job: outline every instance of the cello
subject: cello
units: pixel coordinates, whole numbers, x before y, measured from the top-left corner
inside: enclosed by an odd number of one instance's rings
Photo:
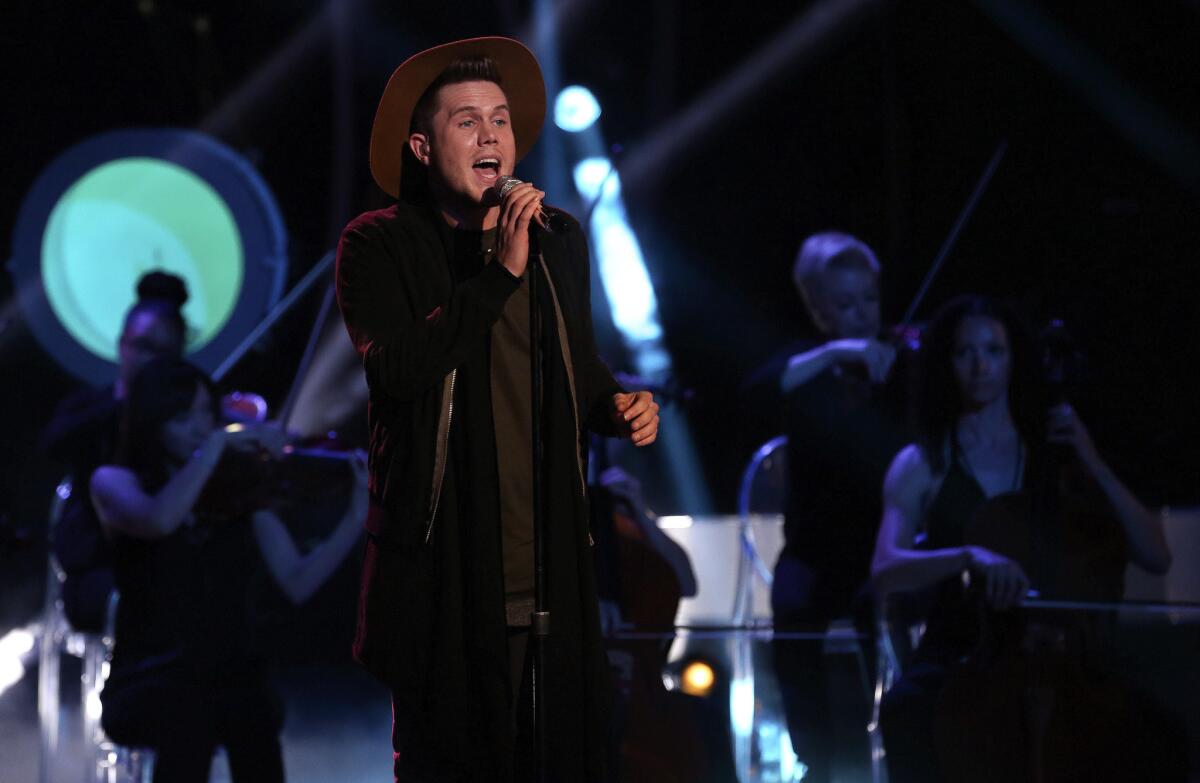
[[[1033,781],[1166,779],[1147,775],[1149,762],[1128,751],[1127,733],[1141,697],[1133,689],[1105,673],[1104,650],[1113,615],[1105,609],[1121,599],[1125,557],[1119,529],[1076,460],[1062,447],[1039,448],[1020,490],[990,498],[975,511],[964,528],[964,544],[983,547],[1017,562],[1031,579],[1033,600],[1013,609],[997,612],[986,607],[978,585],[968,585],[967,598],[975,606],[976,643],[967,655],[951,667],[935,707],[934,736],[943,779],[950,781]],[[1061,322],[1053,322],[1043,333],[1043,366],[1049,403],[1061,405],[1082,361]],[[1037,599],[1074,601],[1099,607],[1094,613],[1038,608]]]
[[[606,583],[620,612],[621,624],[609,631],[605,646],[615,686],[615,766],[620,769],[616,779],[635,781],[647,780],[682,783],[704,779],[706,755],[697,751],[705,746],[704,732],[696,723],[696,710],[689,696],[667,690],[662,679],[670,645],[670,633],[658,633],[673,628],[681,598],[695,594],[697,584],[685,551],[658,529],[656,521],[645,504],[638,480],[610,463],[603,439],[593,438],[593,466],[599,481],[589,491],[599,582]],[[665,401],[685,403],[690,392],[647,383],[635,377],[617,374],[622,385],[651,389]],[[637,633],[649,631],[649,639]]]

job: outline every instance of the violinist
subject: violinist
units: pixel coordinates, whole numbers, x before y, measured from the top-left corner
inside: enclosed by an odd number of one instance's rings
[[[42,436],[41,449],[51,457],[69,465],[75,490],[66,502],[53,534],[53,552],[66,577],[62,586],[64,613],[74,629],[100,633],[104,628],[113,579],[107,546],[85,484],[95,468],[112,460],[116,449],[121,407],[138,369],[154,357],[182,357],[188,331],[181,309],[189,297],[184,281],[176,275],[157,270],[144,274],[137,283],[137,300],[125,316],[117,351],[118,374],[114,384],[98,389],[85,389],[68,396],[60,404]]]
[[[788,493],[785,514],[785,545],[775,568],[772,602],[776,631],[824,632],[832,619],[856,615],[869,624],[869,602],[864,591],[880,507],[878,488],[890,459],[907,440],[904,418],[884,389],[896,357],[896,348],[881,338],[880,264],[871,248],[851,235],[830,232],[813,235],[804,241],[794,266],[794,282],[822,339],[792,356],[780,376],[787,447]],[[778,639],[773,647],[793,749],[808,768],[806,780],[827,781],[834,741],[824,659],[819,641]]]
[[[882,721],[890,779],[896,783],[950,779],[944,745],[935,744],[935,709],[951,666],[975,650],[981,635],[979,603],[997,612],[1019,605],[1033,586],[1045,597],[1120,601],[1126,559],[1156,574],[1167,570],[1171,560],[1159,518],[1140,503],[1101,457],[1083,423],[1069,404],[1049,405],[1032,338],[1008,309],[983,297],[962,297],[943,306],[922,339],[922,369],[916,409],[919,438],[896,455],[884,481],[884,508],[871,571],[877,595],[936,590],[920,647],[883,703]],[[1005,525],[1018,538],[1057,541],[1054,567],[1069,559],[1088,558],[1078,587],[1050,577],[1035,583],[1034,574],[1053,574],[1034,559],[1023,563],[992,548],[970,544],[968,528],[990,504],[1005,504],[1045,483],[1037,478],[1055,466],[1056,451],[1067,455],[1060,471],[1054,471],[1048,484],[1053,495],[1021,508],[1035,510]],[[1022,761],[1031,744],[1008,755],[1021,779],[1042,780],[1036,751]],[[1067,508],[1088,510],[1073,515],[1077,530],[1067,529]],[[1019,523],[1034,528],[1024,534],[1016,532]],[[1085,722],[1074,715],[1076,728]],[[914,543],[920,531],[924,542]]]
[[[268,681],[263,661],[252,644],[246,600],[258,559],[291,602],[303,603],[333,572],[357,539],[367,506],[365,460],[354,459],[355,487],[348,509],[329,539],[302,555],[281,520],[267,508],[238,516],[208,512],[196,503],[224,456],[239,452],[280,449],[282,437],[277,427],[255,424],[227,429],[215,428],[217,399],[208,377],[183,360],[166,358],[150,361],[137,374],[128,393],[116,462],[97,468],[90,479],[91,494],[111,548],[119,598],[111,673],[102,694],[102,727],[115,742],[155,749],[155,783],[207,781],[214,750],[225,747],[234,781],[282,781],[284,777],[278,734],[281,724],[280,704]]]

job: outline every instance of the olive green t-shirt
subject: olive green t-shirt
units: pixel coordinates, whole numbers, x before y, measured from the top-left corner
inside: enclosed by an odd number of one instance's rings
[[[529,301],[528,271],[519,288],[508,300],[491,333],[491,393],[497,457],[506,601],[509,606],[510,624],[528,624],[526,603],[531,611],[534,582],[533,478]],[[485,231],[482,239],[486,262],[493,262],[496,232]],[[520,616],[520,623],[514,622],[513,614]]]

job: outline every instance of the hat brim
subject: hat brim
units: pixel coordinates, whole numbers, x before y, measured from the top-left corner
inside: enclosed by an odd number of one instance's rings
[[[509,113],[515,139],[517,161],[525,156],[537,140],[545,118],[546,102],[545,85],[539,64],[531,51],[518,41],[503,37],[483,37],[447,43],[418,53],[400,65],[392,74],[381,98],[373,124],[370,146],[370,166],[373,177],[381,189],[395,197],[399,194],[403,152],[409,138],[412,114],[417,102],[431,83],[455,60],[475,56],[486,56],[495,62],[501,78],[501,85],[509,104]]]

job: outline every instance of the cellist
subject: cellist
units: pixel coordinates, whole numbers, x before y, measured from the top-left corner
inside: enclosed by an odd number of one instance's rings
[[[945,768],[934,742],[934,716],[940,692],[952,665],[975,649],[980,631],[976,599],[997,612],[1019,605],[1031,587],[1031,567],[994,550],[970,544],[965,531],[973,516],[988,504],[1000,502],[1030,488],[1057,447],[1070,453],[1064,475],[1076,477],[1051,483],[1059,497],[1047,505],[1060,513],[1070,502],[1090,508],[1087,529],[1061,532],[1056,557],[1077,556],[1086,548],[1092,572],[1085,589],[1088,599],[1120,601],[1126,560],[1154,573],[1166,572],[1171,560],[1159,517],[1140,503],[1099,454],[1084,424],[1069,404],[1048,406],[1033,340],[1010,310],[984,297],[961,297],[942,307],[923,337],[921,376],[915,410],[919,439],[899,452],[888,470],[883,489],[884,508],[870,573],[877,596],[929,590],[936,592],[921,645],[900,680],[884,700],[882,718],[890,781],[939,781]],[[1041,779],[1035,767],[1027,779]],[[919,531],[925,540],[914,544]]]

